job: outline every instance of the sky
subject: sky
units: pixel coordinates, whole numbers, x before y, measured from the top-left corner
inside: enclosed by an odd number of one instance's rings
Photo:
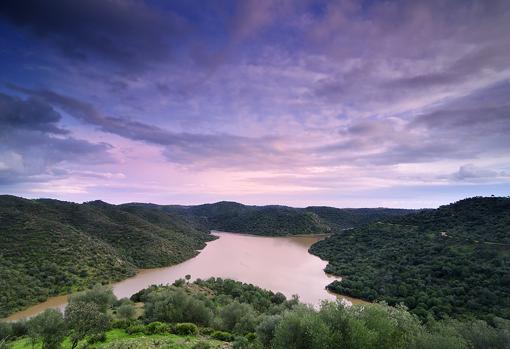
[[[247,204],[320,205],[340,207],[435,207],[472,196],[510,196],[510,4],[509,0],[387,1],[244,0],[240,1],[32,0],[4,0],[0,2],[0,193],[32,198],[47,197],[78,202],[100,199],[111,203],[150,202],[165,204],[195,204],[228,200]]]

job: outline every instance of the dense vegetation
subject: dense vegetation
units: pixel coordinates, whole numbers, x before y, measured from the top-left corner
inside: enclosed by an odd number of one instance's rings
[[[506,349],[510,343],[510,320],[494,319],[493,326],[482,320],[461,321],[455,320],[430,321],[425,324],[403,307],[391,307],[384,304],[372,304],[347,307],[340,302],[324,302],[318,310],[301,304],[295,296],[289,300],[283,295],[231,280],[213,278],[205,281],[199,280],[192,284],[180,279],[171,286],[152,286],[134,295],[131,299],[116,300],[109,289],[99,286],[71,298],[70,303],[63,314],[56,310],[48,310],[26,322],[0,323],[0,348],[24,349],[33,348],[55,349],[60,348],[126,348],[237,349],[412,349]]]
[[[370,224],[336,234],[313,245],[309,251],[329,261],[326,271],[344,277],[342,281],[336,281],[327,287],[333,291],[371,301],[385,301],[392,305],[403,303],[415,314],[424,319],[428,317],[441,318],[447,317],[462,318],[476,317],[491,321],[495,316],[510,319],[510,198],[493,198],[470,198],[433,210],[427,210]]]
[[[329,207],[318,207],[296,208],[284,206],[248,206],[233,202],[219,202],[214,204],[207,204],[195,206],[165,206],[166,210],[200,222],[209,229],[216,230],[274,236],[294,234],[316,234],[333,232],[371,222],[387,217],[409,213],[410,210],[376,208],[377,209],[341,209]]]
[[[45,199],[39,200],[28,200],[11,196],[0,196],[0,317],[38,302],[43,301],[49,296],[80,290],[97,283],[107,283],[134,275],[136,268],[145,268],[163,266],[181,262],[197,254],[196,250],[205,247],[205,242],[213,238],[207,231],[187,221],[183,218],[155,208],[115,206],[99,201],[80,204]]]

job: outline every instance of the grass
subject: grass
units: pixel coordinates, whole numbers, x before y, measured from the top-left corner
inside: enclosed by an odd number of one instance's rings
[[[84,339],[78,346],[78,348],[99,349],[150,349],[154,348],[163,349],[191,349],[197,343],[201,341],[208,342],[212,348],[225,348],[225,342],[220,341],[198,336],[180,336],[172,334],[158,335],[149,335],[137,334],[129,335],[124,330],[118,329],[112,329],[105,334],[107,338],[105,342],[97,343],[90,345]],[[23,338],[10,344],[10,349],[41,349],[42,345],[38,343],[33,347],[29,338]],[[62,349],[67,349],[71,348],[71,342],[67,337],[62,344]]]

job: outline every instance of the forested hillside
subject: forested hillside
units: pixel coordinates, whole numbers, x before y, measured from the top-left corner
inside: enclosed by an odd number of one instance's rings
[[[474,316],[489,319],[495,316],[510,319],[510,198],[468,198],[434,210],[426,210],[401,217],[393,218],[341,232],[311,246],[311,252],[330,262],[325,271],[345,277],[341,282],[335,281],[329,287],[332,291],[371,301],[385,301],[391,304],[404,303],[414,313],[423,318],[430,316],[438,318],[449,316],[459,318]]]
[[[213,238],[207,231],[189,223],[181,218],[157,209],[117,206],[98,201],[79,204],[47,199],[29,200],[11,196],[0,196],[0,317],[46,299],[50,296],[83,289],[96,283],[105,283],[125,278],[134,274],[136,269],[163,266],[181,262],[197,254],[196,250],[205,247],[205,242]]]
[[[390,217],[406,215],[406,214],[414,212],[414,210],[402,209],[378,208],[358,208],[360,209],[342,208],[343,209],[323,206],[311,206],[304,209],[308,212],[311,212],[317,215],[323,223],[327,225],[332,232],[336,232],[376,221]]]
[[[195,220],[210,229],[217,230],[273,236],[295,234],[316,234],[333,232],[371,222],[387,217],[403,215],[413,211],[409,210],[377,208],[373,209],[341,209],[329,207],[318,207],[296,208],[275,205],[263,206],[248,206],[233,202],[218,202],[218,203],[193,206],[165,206],[166,210]]]

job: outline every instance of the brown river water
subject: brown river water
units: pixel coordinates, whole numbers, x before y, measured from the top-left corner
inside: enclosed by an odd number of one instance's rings
[[[118,298],[128,297],[140,290],[154,284],[168,284],[190,273],[193,279],[215,277],[229,278],[247,283],[251,283],[260,287],[285,294],[288,298],[297,293],[302,302],[317,305],[324,299],[333,300],[341,297],[353,303],[358,303],[362,301],[332,294],[326,290],[325,286],[337,278],[327,274],[323,270],[328,262],[308,253],[308,248],[314,243],[326,237],[314,235],[281,237],[267,237],[221,232],[213,232],[219,239],[209,242],[199,255],[182,263],[167,267],[152,269],[143,269],[135,276],[111,285],[115,294]],[[67,302],[67,295],[50,298],[46,301],[11,315],[6,319],[15,320],[32,316],[48,308],[64,308]]]

